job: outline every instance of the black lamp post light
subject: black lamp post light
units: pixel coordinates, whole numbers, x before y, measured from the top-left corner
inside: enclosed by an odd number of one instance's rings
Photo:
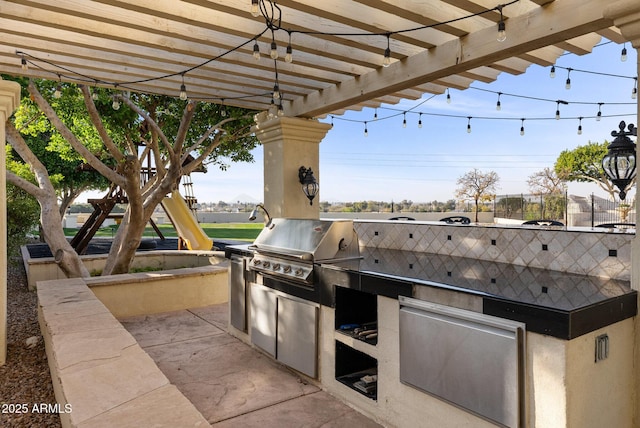
[[[306,168],[302,165],[299,169],[299,180],[302,185],[302,189],[304,193],[310,201],[310,205],[312,205],[313,201],[319,190],[319,186],[311,168]]]
[[[608,146],[608,152],[602,160],[602,166],[607,176],[620,191],[620,197],[623,201],[626,196],[626,187],[634,180],[636,173],[636,145],[628,136],[637,136],[637,129],[633,124],[629,124],[625,132],[626,123],[622,120],[619,125],[619,131],[612,131],[611,134],[615,138],[612,143]]]

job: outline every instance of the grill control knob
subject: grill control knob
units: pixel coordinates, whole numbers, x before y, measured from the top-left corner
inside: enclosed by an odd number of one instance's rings
[[[283,267],[283,272],[286,273],[290,273],[292,269],[291,266],[287,265]]]
[[[264,268],[268,268],[270,267],[270,263],[269,261],[265,261],[262,263]]]
[[[253,262],[254,265],[258,265],[262,262],[260,260],[256,259],[254,259]]]
[[[275,271],[279,270],[281,266],[279,263],[275,263],[272,268]]]
[[[294,273],[297,276],[302,276],[303,273],[303,269],[299,268],[295,270]]]

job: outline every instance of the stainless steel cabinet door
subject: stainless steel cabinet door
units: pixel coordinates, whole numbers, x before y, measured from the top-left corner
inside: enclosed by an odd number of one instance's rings
[[[286,297],[278,297],[278,304],[277,360],[313,378],[317,377],[317,332],[318,306]]]
[[[229,283],[230,315],[230,322],[232,326],[241,331],[246,332],[247,328],[246,322],[247,318],[246,313],[246,290],[244,273],[245,269],[245,258],[236,255],[232,255],[230,260]]]
[[[276,337],[277,315],[277,296],[268,288],[258,284],[250,283],[251,315],[251,319],[250,323],[251,327],[250,332],[251,342],[265,351],[274,357],[276,356]]]

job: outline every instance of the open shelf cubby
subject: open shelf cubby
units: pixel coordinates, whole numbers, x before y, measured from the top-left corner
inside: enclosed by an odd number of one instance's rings
[[[377,360],[366,354],[356,350],[341,342],[335,340],[335,359],[335,374],[336,380],[344,384],[363,395],[373,400],[377,400]]]
[[[335,329],[341,333],[373,345],[377,345],[377,295],[343,287],[336,287],[335,294]]]

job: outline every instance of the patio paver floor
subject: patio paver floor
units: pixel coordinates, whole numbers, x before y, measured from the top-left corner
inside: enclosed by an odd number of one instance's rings
[[[166,376],[193,404],[214,428],[237,427],[297,427],[372,428],[381,426],[315,386],[308,383],[296,374],[262,353],[227,333],[228,305],[223,304],[202,308],[159,314],[124,318],[119,321],[136,339],[140,345],[151,357]]]

